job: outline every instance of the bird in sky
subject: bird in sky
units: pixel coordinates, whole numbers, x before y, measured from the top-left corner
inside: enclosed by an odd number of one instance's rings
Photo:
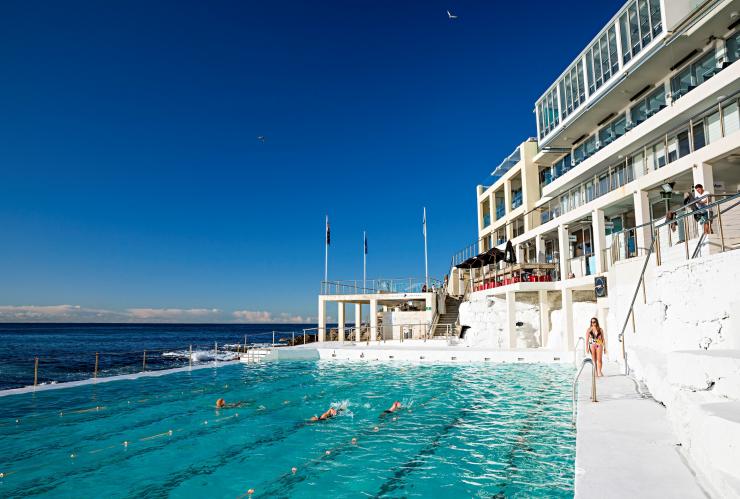
[[[447,14],[449,19],[452,20],[458,19],[458,16],[453,14],[448,10],[447,9]]]
[[[262,135],[261,135],[257,137],[257,140],[261,142],[261,143],[265,143],[266,139],[266,137]]]

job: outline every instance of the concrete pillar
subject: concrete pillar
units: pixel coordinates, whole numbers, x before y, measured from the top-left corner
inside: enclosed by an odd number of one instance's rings
[[[320,295],[319,299],[318,322],[318,342],[325,342],[326,324],[326,302]]]
[[[338,308],[338,339],[341,343],[345,338],[345,316],[346,306],[345,302],[340,301],[337,302]]]
[[[496,219],[495,216],[495,195],[492,191],[489,197],[489,213],[491,224],[493,224]]]
[[[370,299],[370,308],[369,312],[370,318],[370,338],[374,340],[377,336],[378,330],[378,321],[377,317],[378,307],[378,303],[377,299]]]
[[[478,214],[478,231],[480,232],[482,231],[484,227],[483,220],[483,204],[484,200],[479,200],[477,208]]]
[[[562,290],[562,320],[563,344],[567,351],[574,350],[573,316],[572,318],[573,299],[572,290],[567,288]]]
[[[505,214],[511,213],[512,191],[511,180],[507,180],[504,184],[504,196],[505,210]]]
[[[535,243],[536,263],[545,263],[545,254],[544,241],[541,234],[535,235]]]
[[[566,280],[570,271],[569,266],[570,250],[569,233],[565,225],[560,224],[558,228],[559,256],[560,278],[562,280]]]
[[[352,339],[354,340],[359,338],[362,322],[362,303],[355,303],[355,331]]]
[[[541,347],[545,347],[548,341],[550,328],[550,310],[548,298],[548,293],[545,289],[538,292],[539,296],[540,328],[540,339]]]
[[[592,230],[596,268],[591,270],[596,274],[606,272],[604,250],[606,249],[605,226],[605,219],[603,210],[594,210],[592,213]]]
[[[702,184],[707,192],[714,193],[714,188],[713,169],[711,164],[702,163],[695,165],[692,171],[693,179],[693,185]]]
[[[635,225],[638,226],[651,222],[650,209],[648,195],[648,191],[635,191],[633,197],[635,212]],[[650,245],[652,240],[650,226],[646,226],[636,230],[636,238],[637,254],[642,255]]]
[[[507,309],[507,321],[505,330],[508,340],[508,348],[511,349],[517,348],[517,332],[515,322],[516,324],[516,309],[515,292],[510,291],[505,293]]]
[[[524,248],[522,244],[516,244],[514,247],[515,253],[517,260],[517,262],[521,262],[520,263],[524,261]]]

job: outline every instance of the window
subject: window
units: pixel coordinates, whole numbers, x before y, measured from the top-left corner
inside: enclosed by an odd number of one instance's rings
[[[602,128],[599,132],[599,140],[601,143],[602,147],[608,144],[625,133],[626,127],[626,118],[625,114],[621,114],[610,122],[610,123]]]
[[[540,126],[539,135],[542,138],[553,130],[559,123],[560,118],[557,91],[557,87],[555,87],[537,103],[538,121]]]
[[[609,192],[609,176],[608,172],[606,172],[599,176],[598,183],[598,195],[601,196]]]
[[[623,56],[623,62],[626,64],[631,58],[631,54],[629,38],[628,14],[625,12],[620,16],[619,20],[620,32],[621,44],[621,48]]]
[[[633,154],[629,160],[633,170],[633,178],[639,178],[645,174],[644,155],[642,151]]]
[[[693,130],[692,128],[694,149],[695,151],[705,146],[706,144],[703,119],[693,124]]]
[[[660,7],[660,0],[649,0],[650,15],[652,27],[652,31],[653,37],[657,37],[662,30],[662,23]]]
[[[740,31],[737,31],[726,40],[726,46],[727,56],[730,63],[737,61],[740,57]]]
[[[737,131],[740,127],[740,118],[738,112],[738,105],[737,101],[736,101],[728,105],[723,108],[723,120],[724,136],[727,136]]]
[[[707,53],[702,56],[697,60],[680,71],[671,80],[671,90],[673,99],[677,99],[694,89],[697,86],[713,76],[718,71],[715,51],[712,47]]]
[[[640,27],[640,31],[642,38],[642,44],[643,48],[649,43],[652,37],[652,32],[650,24],[649,14],[647,0],[638,0],[638,10]]]
[[[669,163],[687,155],[690,151],[689,136],[688,130],[682,130],[668,139],[668,161]]]
[[[666,107],[665,100],[665,90],[662,84],[646,97],[633,106],[630,111],[632,122],[636,125],[641,123],[654,114]]]
[[[611,190],[614,190],[622,186],[626,183],[625,168],[624,162],[614,167],[613,166],[611,177]]]
[[[719,112],[716,112],[706,118],[707,142],[711,144],[722,137],[721,131],[720,116]]]
[[[651,165],[653,169],[658,169],[666,165],[666,157],[665,144],[663,140],[662,141],[657,142],[650,147],[652,155],[652,165]]]
[[[616,38],[616,28],[613,23],[587,51],[586,56],[587,73],[589,80],[589,87],[591,93],[599,88],[617,72],[619,67]]]
[[[585,199],[587,203],[591,201],[595,198],[594,193],[594,181],[593,180],[589,181],[585,184]]]

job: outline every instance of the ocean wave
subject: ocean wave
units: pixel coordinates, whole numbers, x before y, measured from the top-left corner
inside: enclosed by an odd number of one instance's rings
[[[211,350],[194,350],[191,355],[190,350],[179,350],[177,351],[166,352],[162,353],[162,357],[173,359],[187,359],[192,358],[193,363],[194,362],[229,361],[238,359],[238,355],[234,352],[215,352]]]

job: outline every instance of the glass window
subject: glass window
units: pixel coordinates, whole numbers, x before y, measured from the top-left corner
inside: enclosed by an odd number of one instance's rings
[[[729,62],[733,62],[740,59],[740,31],[737,31],[726,40],[726,45],[727,55]]]
[[[569,202],[569,198],[568,194],[566,194],[560,197],[560,205],[563,213],[569,212],[570,208]]]
[[[671,90],[673,99],[677,99],[695,87],[695,81],[691,70],[691,66],[689,65],[675,76],[671,80]]]
[[[632,2],[628,8],[630,31],[630,38],[632,46],[632,53],[633,57],[640,52],[641,48],[639,27],[637,14],[637,10],[636,3]]]
[[[642,38],[642,44],[643,48],[651,41],[652,35],[649,16],[647,0],[638,0],[638,9],[640,25],[640,31]]]
[[[631,58],[629,35],[628,18],[626,12],[620,16],[619,21],[620,31],[621,45],[621,49],[623,57],[623,62],[626,64]]]
[[[706,121],[707,125],[707,142],[711,144],[721,138],[721,131],[720,116],[719,112],[716,112],[711,115],[707,117]]]
[[[706,145],[705,135],[704,128],[704,124],[703,120],[698,120],[700,121],[694,123],[692,132],[693,134],[693,138],[694,150],[698,150]]]
[[[601,196],[609,192],[609,176],[608,172],[607,172],[599,176],[598,183],[598,195]]]
[[[657,169],[662,167],[666,165],[666,160],[665,143],[661,140],[652,146],[653,159],[652,168]]]
[[[672,162],[686,155],[690,152],[688,130],[682,130],[668,140],[668,163]]]
[[[716,62],[716,56],[714,48],[711,48],[706,55],[705,55],[692,65],[692,71],[694,75],[696,83],[700,84],[710,78],[715,74],[717,65]]]
[[[645,174],[644,159],[643,151],[639,151],[641,152],[636,153],[631,156],[630,161],[632,167],[633,173],[633,178],[637,178],[642,176]]]
[[[662,30],[662,23],[660,5],[660,0],[649,0],[650,13],[653,35],[655,38]]]
[[[636,125],[641,123],[647,119],[647,104],[644,99],[630,109],[630,113],[632,122]]]
[[[579,104],[585,102],[585,90],[583,76],[583,70],[581,60],[577,64],[577,80],[579,91]]]
[[[587,75],[589,87],[589,93],[592,94],[596,89],[595,85],[595,81],[593,71],[593,67],[592,56],[590,51],[586,52],[585,62],[587,71]]]
[[[603,83],[602,71],[601,58],[600,52],[598,49],[598,41],[592,48],[594,68],[595,82],[595,87],[596,89],[600,88]]]
[[[606,82],[610,78],[611,74],[611,67],[609,58],[607,38],[607,34],[603,34],[599,41],[601,56],[603,81]]]
[[[594,183],[592,179],[585,184],[585,198],[586,202],[591,202],[594,198]]]
[[[611,73],[616,74],[619,69],[618,55],[617,50],[616,33],[616,29],[613,24],[608,31],[608,41],[609,57],[611,64]]]
[[[738,113],[738,105],[737,101],[727,105],[723,108],[723,119],[724,135],[725,137],[737,131],[740,127],[740,117]]]

